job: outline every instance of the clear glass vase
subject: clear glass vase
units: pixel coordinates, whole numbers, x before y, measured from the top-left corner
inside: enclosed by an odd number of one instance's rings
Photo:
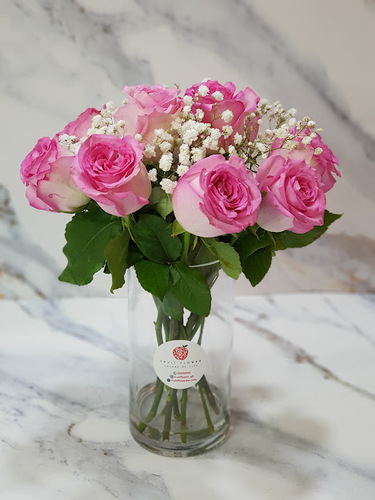
[[[167,314],[159,299],[144,290],[140,285],[133,269],[128,272],[128,302],[129,332],[130,386],[129,417],[131,434],[138,443],[149,450],[164,456],[183,457],[203,453],[221,444],[225,439],[229,430],[230,402],[230,378],[234,309],[234,281],[223,272],[217,262],[195,266],[206,279],[211,290],[212,299],[211,312],[206,318],[182,309],[182,317],[177,318]],[[177,304],[173,301],[174,311]]]

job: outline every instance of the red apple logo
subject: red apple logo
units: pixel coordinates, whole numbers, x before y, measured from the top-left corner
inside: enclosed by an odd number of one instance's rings
[[[172,353],[176,360],[184,360],[187,358],[188,354],[187,344],[183,346],[179,346],[173,349]]]

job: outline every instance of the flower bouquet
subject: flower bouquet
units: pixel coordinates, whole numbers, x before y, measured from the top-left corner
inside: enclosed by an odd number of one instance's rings
[[[212,80],[206,80],[187,89],[183,95],[179,89],[160,86],[124,86],[126,97],[119,106],[110,101],[100,109],[88,108],[53,138],[42,137],[21,164],[21,178],[26,186],[26,196],[33,207],[54,212],[75,213],[66,228],[64,252],[68,262],[59,279],[77,285],[87,285],[101,268],[111,276],[111,292],[124,286],[126,269],[135,271],[134,280],[152,303],[145,308],[154,308],[153,320],[148,322],[156,335],[148,340],[154,344],[154,380],[142,388],[136,382],[131,390],[131,422],[133,436],[143,445],[160,453],[188,449],[187,455],[208,448],[201,443],[211,439],[209,447],[220,442],[228,431],[229,397],[223,404],[218,387],[209,380],[205,369],[199,366],[205,356],[204,341],[207,321],[212,315],[212,298],[220,273],[234,281],[243,273],[254,287],[267,274],[276,251],[308,245],[321,236],[338,216],[326,210],[326,193],[336,183],[338,161],[321,137],[320,130],[308,116],[298,121],[295,108],[286,110],[277,102],[272,105],[248,87],[238,92],[233,83],[222,84]],[[135,309],[140,301],[132,299],[139,293],[132,289],[129,300]],[[218,427],[221,433],[220,439],[212,439]],[[222,309],[230,302],[228,298],[220,301]],[[219,427],[211,415],[220,415]],[[131,340],[141,334],[130,331]],[[226,351],[230,351],[230,342],[224,341]],[[203,418],[194,418],[200,410]],[[231,316],[226,311],[224,320]],[[194,412],[188,410],[194,404]]]

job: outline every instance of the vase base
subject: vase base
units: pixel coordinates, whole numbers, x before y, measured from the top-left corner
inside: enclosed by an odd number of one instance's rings
[[[151,384],[144,387],[137,395],[139,415],[130,414],[130,431],[136,442],[148,450],[160,455],[170,457],[187,457],[205,453],[222,444],[227,437],[229,430],[229,414],[221,404],[221,393],[214,387],[210,386],[210,394],[215,403],[211,409],[207,403],[205,411],[203,409],[200,391],[195,387],[188,389],[186,420],[185,425],[181,425],[183,419],[180,413],[176,415],[171,413],[170,418],[166,420],[165,402],[168,392],[165,390],[159,406],[162,410],[151,419],[148,418],[150,408],[155,400],[155,385]],[[182,390],[175,390],[176,401],[182,394]],[[166,422],[168,423],[166,431]]]

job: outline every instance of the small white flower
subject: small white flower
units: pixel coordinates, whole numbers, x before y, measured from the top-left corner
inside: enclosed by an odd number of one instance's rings
[[[310,144],[312,140],[313,139],[309,136],[306,136],[302,138],[302,143],[306,145]]]
[[[192,96],[188,95],[187,95],[183,97],[184,104],[188,106],[191,106],[193,104],[193,100]]]
[[[147,144],[144,150],[144,156],[147,158],[151,158],[155,156],[156,154],[154,145],[150,144]]]
[[[221,115],[221,117],[225,123],[229,123],[233,118],[233,112],[230,110],[225,110]]]
[[[203,97],[207,96],[209,92],[209,88],[205,85],[200,85],[198,89],[198,94]]]
[[[203,110],[199,109],[198,109],[195,114],[196,119],[199,121],[203,120],[204,116],[204,114]]]
[[[108,101],[110,102],[106,103],[106,108],[109,112],[113,114],[116,110],[117,109],[116,104],[112,101]]]
[[[185,165],[179,165],[177,168],[177,173],[180,177],[184,175],[189,169],[189,167]]]
[[[103,108],[100,113],[101,114],[103,118],[111,118],[112,116],[112,114],[110,110],[106,108]]]
[[[297,111],[295,108],[290,108],[289,110],[288,108],[287,114],[292,117],[294,117],[296,115]]]
[[[241,144],[243,140],[243,136],[241,134],[237,133],[234,136],[234,143],[237,145]]]
[[[155,167],[148,172],[148,179],[152,182],[156,182],[157,180],[157,171]]]
[[[92,119],[92,127],[97,128],[101,126],[102,122],[102,116],[100,115],[95,115]]]
[[[269,102],[268,99],[264,98],[260,99],[260,100],[258,104],[260,106],[266,106],[268,103]]]
[[[172,147],[172,145],[171,143],[167,141],[163,141],[159,146],[162,153],[166,153],[170,151]]]
[[[288,123],[289,127],[294,127],[296,124],[296,120],[294,117],[290,119]]]
[[[323,151],[323,149],[319,147],[314,150],[314,155],[320,155]]]
[[[120,120],[117,122],[117,126],[121,128],[125,127],[125,122],[124,120]]]
[[[183,114],[185,115],[189,115],[191,112],[191,106],[189,105],[185,105],[187,106],[184,106],[183,110]]]
[[[122,104],[125,105],[129,102],[129,99],[125,98],[122,100]]]
[[[200,160],[205,157],[205,152],[204,148],[192,148],[191,153],[192,159],[195,163],[196,162]]]
[[[177,184],[177,181],[173,181],[169,179],[165,178],[160,181],[161,188],[168,194],[172,194]]]
[[[223,94],[219,91],[214,91],[216,92],[212,93],[212,97],[217,101],[222,101],[224,98]]]
[[[237,153],[236,148],[232,145],[230,145],[228,149],[229,154],[230,156],[237,155]]]
[[[316,124],[315,121],[311,120],[307,122],[307,124],[309,128],[315,128]]]
[[[143,140],[143,136],[140,134],[135,134],[134,138],[139,142],[141,142]]]
[[[170,170],[172,165],[173,158],[173,154],[169,152],[170,153],[163,154],[160,159],[159,165],[160,169],[166,172]]]

